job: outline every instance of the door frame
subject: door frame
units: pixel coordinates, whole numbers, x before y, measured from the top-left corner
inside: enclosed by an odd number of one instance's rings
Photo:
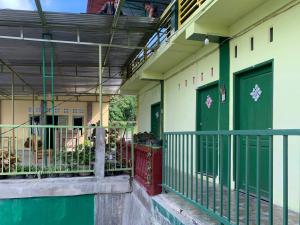
[[[239,77],[244,76],[248,72],[250,72],[266,66],[269,65],[271,66],[272,70],[272,85],[271,90],[272,88],[272,92],[274,95],[274,59],[273,59],[248,67],[239,71],[233,73],[233,130],[236,130],[237,128],[237,105],[236,107],[237,99],[237,91],[238,83],[237,85],[238,79]],[[272,104],[271,102],[272,111],[271,120],[272,118],[272,123],[271,127],[273,130],[273,104],[274,100],[272,97]]]
[[[240,77],[245,76],[246,76],[248,72],[254,71],[261,68],[269,65],[271,68],[272,77],[271,75],[272,83],[272,88],[271,86],[272,93],[271,112],[271,121],[272,119],[271,129],[273,129],[273,113],[274,109],[273,105],[274,101],[274,59],[271,59],[255,65],[246,68],[239,71],[233,73],[233,125],[233,130],[236,130],[238,125],[238,119],[239,119],[237,115],[238,113],[237,111],[238,107],[236,104],[238,101],[238,94],[237,96],[238,88],[238,82]],[[236,190],[236,143],[234,140],[233,145],[233,179]],[[252,195],[254,194],[249,193]],[[239,190],[242,191],[242,189]]]
[[[201,116],[200,108],[199,104],[199,93],[204,90],[207,89],[214,87],[217,87],[219,90],[219,84],[220,84],[219,80],[217,80],[201,86],[196,89],[196,109],[195,128],[196,131],[201,131],[203,130],[199,129],[199,120]],[[220,126],[220,95],[218,90],[218,126],[217,130],[219,130]],[[217,180],[219,176],[219,157],[217,154],[217,170],[215,175],[216,177]],[[199,147],[199,143],[197,140],[196,142],[196,146],[197,152]],[[196,168],[198,174],[200,174],[202,173],[200,169],[201,168]],[[213,177],[211,176],[209,175],[209,177]],[[197,153],[195,154],[197,155]],[[197,157],[199,156],[195,156]]]
[[[198,129],[199,127],[199,120],[200,114],[198,105],[199,103],[199,92],[201,91],[212,87],[215,86],[219,87],[219,80],[215,80],[217,81],[214,81],[199,87],[196,90],[196,108],[195,129],[196,131],[200,131],[202,130]],[[219,99],[217,100],[219,100],[218,105],[219,103],[218,112],[218,129],[219,131],[220,123],[220,97],[218,94]]]

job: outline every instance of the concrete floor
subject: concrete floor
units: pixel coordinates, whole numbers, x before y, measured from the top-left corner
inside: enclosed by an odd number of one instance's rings
[[[202,212],[196,207],[189,203],[185,200],[177,195],[171,192],[167,194],[163,194],[164,200],[174,204],[174,206],[181,214],[184,213],[188,216],[192,218],[195,222],[198,221],[196,224],[219,224],[219,223]],[[206,180],[203,184],[203,200],[201,203],[200,184],[200,179],[198,182],[198,193],[195,192],[196,188],[195,181],[194,182],[193,194],[192,196],[193,200],[198,202],[199,205],[203,203],[203,206],[208,206],[209,209],[213,210],[213,187],[211,182],[209,182],[209,188],[207,193],[206,185]],[[246,218],[246,194],[241,192],[239,194],[239,224],[245,224]],[[249,196],[249,224],[253,225],[257,224],[256,219],[257,208],[256,206],[257,202],[257,198],[254,196]],[[261,217],[260,224],[265,225],[269,224],[269,204],[267,200],[260,200],[261,207],[261,211],[260,209]],[[283,224],[283,211],[282,207],[273,204],[273,224],[278,225]],[[232,190],[230,193],[231,202],[230,200],[231,214],[231,223],[236,224],[236,213],[237,209],[236,202],[236,191]],[[299,213],[289,210],[288,217],[288,225],[299,225]],[[223,191],[223,214],[226,218],[228,214],[228,191],[224,186]],[[215,204],[216,208],[216,212],[220,214],[221,197],[220,196],[220,186],[216,184],[216,192],[215,196],[216,200]],[[189,198],[191,198],[191,192],[189,192]],[[207,200],[207,194],[208,192],[208,203]]]

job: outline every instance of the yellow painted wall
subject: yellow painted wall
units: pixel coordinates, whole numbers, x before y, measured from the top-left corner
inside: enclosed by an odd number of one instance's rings
[[[73,116],[83,116],[84,125],[88,125],[99,121],[99,104],[96,102],[93,103],[92,114],[92,121],[87,121],[87,102],[55,102],[55,104],[60,110],[60,112],[54,115],[68,116],[68,125],[73,125]],[[30,125],[30,116],[32,115],[31,111],[32,105],[32,101],[20,100],[15,100],[15,122],[14,124],[19,125]],[[0,114],[1,125],[9,125],[13,124],[13,123],[12,108],[11,100],[1,100]],[[103,103],[103,126],[108,126],[108,103]],[[24,140],[22,140],[22,135],[23,129],[19,128],[15,134],[18,138],[18,146],[24,146]],[[3,134],[3,137],[7,137],[12,135],[11,131]],[[37,100],[35,103],[35,108],[39,108],[41,103]],[[79,109],[83,110],[83,113],[79,113],[75,111],[73,113],[73,109]],[[2,128],[1,133],[5,132],[11,130],[7,128]],[[29,133],[24,130],[24,139],[26,139]],[[51,107],[51,103],[48,101],[47,107]],[[36,116],[41,115],[37,111],[35,114]],[[68,108],[68,112],[64,111]],[[48,115],[52,115],[49,112]]]
[[[230,42],[231,53],[231,65],[230,70],[231,74],[254,65],[273,59],[274,61],[273,88],[273,129],[300,129],[300,124],[299,116],[300,114],[300,107],[299,103],[300,90],[299,86],[300,80],[299,74],[300,74],[299,60],[300,56],[300,43],[299,45],[300,35],[299,25],[300,17],[300,5],[299,5],[263,23],[242,36],[235,39]],[[289,144],[289,206],[295,210],[299,210],[299,202],[300,196],[299,192],[300,186],[299,176],[300,166],[300,153],[299,149],[300,143],[300,138],[293,138]],[[232,35],[238,33],[259,18],[265,17],[267,13],[275,10],[288,1],[278,0],[276,1],[270,1],[232,26],[231,31]],[[274,141],[274,200],[277,204],[282,204],[282,139],[276,138]],[[274,27],[274,43],[269,43],[269,28]],[[232,129],[233,127],[233,103],[231,100],[230,105],[230,123]],[[253,51],[250,50],[250,37],[254,37],[255,46]],[[238,57],[234,59],[234,46],[238,45]],[[231,88],[233,85],[233,75],[231,78]],[[233,92],[230,92],[231,98],[233,100]]]
[[[196,91],[198,87],[210,83],[219,79],[219,50],[215,51],[207,57],[205,55],[216,48],[217,45],[211,44],[187,59],[165,75],[169,77],[165,82],[165,93],[164,102],[165,106],[164,117],[164,125],[165,131],[191,131],[195,130],[196,116]],[[196,63],[189,65],[190,60],[200,58]],[[214,71],[213,77],[211,74],[211,67]],[[203,82],[201,79],[201,75],[203,72]],[[187,82],[187,85],[184,83]]]
[[[109,103],[103,103],[102,106],[102,111],[103,125],[104,127],[108,127],[109,121]],[[98,123],[100,117],[99,112],[99,103],[95,102],[94,101],[92,108],[92,119],[91,124],[97,124],[97,121]]]
[[[154,83],[150,84],[142,89],[139,94],[138,102],[137,119],[137,128],[138,132],[150,132],[151,130],[151,105],[157,103],[161,101],[161,92],[160,83],[158,82],[152,82]]]
[[[55,106],[56,104],[58,109],[59,107],[60,112],[54,115],[61,115],[68,116],[68,125],[72,125],[72,120],[74,116],[84,116],[84,125],[89,125],[87,124],[91,121],[87,121],[87,102],[55,102]],[[32,106],[32,101],[16,100],[15,103],[15,124],[29,124],[29,116],[33,114],[29,110]],[[11,100],[1,100],[1,124],[12,124],[12,109]],[[96,123],[99,119],[99,103],[93,101],[92,106],[92,119],[91,123]],[[108,122],[108,103],[103,103],[103,118],[104,126],[107,126]],[[73,112],[73,109],[82,109],[84,113]],[[40,107],[40,101],[35,101],[35,108]],[[47,102],[47,107],[51,107],[51,102]],[[68,112],[65,112],[64,109],[68,109]],[[34,114],[38,115],[41,114],[37,112]],[[47,113],[50,115],[52,113]]]

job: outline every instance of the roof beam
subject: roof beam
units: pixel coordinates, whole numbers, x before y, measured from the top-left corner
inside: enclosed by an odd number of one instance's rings
[[[128,45],[112,44],[101,43],[91,42],[83,42],[73,41],[57,40],[53,39],[51,40],[47,39],[31,38],[27,38],[23,36],[11,36],[1,35],[0,38],[1,39],[18,40],[23,41],[42,42],[50,43],[65,44],[76,45],[91,46],[95,46],[100,47],[98,46],[107,47],[111,47],[125,49],[139,49],[152,50],[152,48],[143,47],[139,46],[132,46]]]
[[[119,0],[119,3],[116,10],[112,23],[111,33],[108,49],[107,49],[105,54],[104,59],[103,65],[105,66],[107,62],[108,57],[114,37],[118,22],[121,12],[121,9],[123,5],[125,2],[125,0]]]
[[[4,65],[7,69],[16,75],[25,85],[26,86],[30,88],[30,89],[34,91],[34,88],[23,79],[20,75],[20,74],[15,71],[11,66],[6,64],[1,58],[0,60],[0,64]]]
[[[94,32],[99,33],[99,30],[101,30],[101,33],[105,32],[109,33],[112,29],[111,26],[99,27],[101,26],[88,26],[90,27],[67,24],[54,24],[48,23],[47,26],[50,29],[58,29],[63,31],[66,30],[70,31],[74,31],[74,35],[78,29],[81,32]],[[40,28],[40,23],[36,23],[28,22],[24,23],[10,21],[0,20],[0,27],[14,27],[19,28],[20,26],[24,28]],[[150,33],[155,31],[155,29],[142,27],[132,27],[128,28],[118,27],[114,29],[120,31],[122,31],[128,33]]]
[[[77,74],[72,75],[56,74],[55,73],[55,77],[58,78],[73,78],[71,79],[78,78],[84,78],[97,79],[99,78],[98,75],[93,76],[89,75],[75,75]],[[33,77],[37,78],[38,77],[43,78],[40,75],[40,73],[24,73],[20,74],[20,76],[25,77]],[[105,79],[109,79],[122,80],[122,78],[120,77],[114,77],[104,76],[101,78]],[[1,75],[2,74],[4,73],[0,73],[0,77]]]
[[[59,63],[59,62],[55,64],[55,67],[75,67],[77,66],[78,68],[93,67],[97,70],[98,70],[98,63],[91,63],[83,61],[82,62],[74,64],[75,63]],[[42,64],[40,63],[36,63],[36,61],[29,61],[23,60],[17,61],[9,60],[9,65],[14,67],[17,66],[21,67],[23,66],[27,67],[28,66],[33,66],[42,67]],[[110,65],[102,68],[119,68],[123,66],[121,65]],[[46,66],[50,66],[50,63],[46,63]]]
[[[45,32],[49,32],[47,25],[47,23],[46,18],[42,9],[42,7],[40,1],[41,0],[35,0],[35,4],[40,18],[41,22],[42,25],[45,30]]]

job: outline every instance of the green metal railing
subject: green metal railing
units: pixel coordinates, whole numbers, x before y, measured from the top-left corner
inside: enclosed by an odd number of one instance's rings
[[[105,169],[106,175],[116,175],[122,173],[129,173],[133,178],[134,174],[134,146],[133,142],[134,126],[129,126],[127,127],[114,127],[106,128],[106,135],[105,142],[106,140],[105,157],[106,162],[105,165]]]
[[[27,125],[0,125],[0,176],[35,175],[51,174],[54,176],[60,174],[77,174],[79,173],[88,175],[94,173],[95,153],[94,143],[95,139],[93,137],[95,127],[79,126]]]
[[[300,208],[299,186],[300,140],[300,130],[247,130],[243,131],[218,131],[196,132],[164,132],[163,173],[163,188],[167,191],[174,192],[220,223],[230,225],[237,224],[300,224],[299,212]],[[288,187],[293,185],[293,189]]]

